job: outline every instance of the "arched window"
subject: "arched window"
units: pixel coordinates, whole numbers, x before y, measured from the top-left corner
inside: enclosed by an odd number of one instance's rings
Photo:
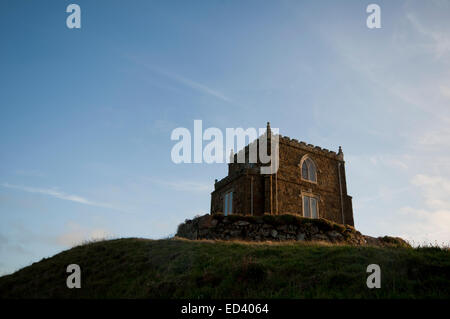
[[[317,182],[316,166],[315,165],[311,158],[307,157],[302,161],[301,170],[302,179],[307,180],[313,182]]]

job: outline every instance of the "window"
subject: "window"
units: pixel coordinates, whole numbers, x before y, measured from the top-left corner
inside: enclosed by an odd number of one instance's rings
[[[313,218],[319,218],[318,211],[318,199],[315,197],[307,195],[303,195],[303,215],[304,217]]]
[[[226,193],[225,192],[224,201],[224,215],[226,216],[230,214],[232,214],[233,198],[233,192],[231,191]]]
[[[305,180],[313,182],[317,182],[316,172],[316,168],[314,162],[308,157],[307,157],[302,161],[301,170],[302,179]]]

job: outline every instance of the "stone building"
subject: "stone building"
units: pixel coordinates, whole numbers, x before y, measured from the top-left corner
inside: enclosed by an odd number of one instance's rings
[[[211,195],[211,214],[217,213],[251,215],[276,214],[289,213],[311,218],[324,218],[342,224],[354,225],[352,205],[352,198],[347,194],[344,155],[340,146],[338,153],[279,135],[277,135],[278,139],[279,167],[275,174],[260,174],[262,165],[258,155],[257,163],[248,163],[249,144],[242,150],[246,155],[246,163],[237,163],[238,154],[234,154],[233,159],[228,165],[228,175],[219,181],[215,181],[214,190]],[[267,123],[267,130],[264,135],[268,145],[273,138],[269,123]],[[254,141],[259,149],[262,138],[260,137]]]

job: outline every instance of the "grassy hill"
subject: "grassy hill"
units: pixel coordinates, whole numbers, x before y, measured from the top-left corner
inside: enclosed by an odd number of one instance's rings
[[[450,298],[450,253],[448,249],[432,248],[411,248],[340,246],[312,243],[258,243],[193,241],[176,239],[152,240],[129,238],[90,243],[76,247],[35,263],[12,274],[0,278],[0,298],[195,298],[430,298]],[[73,263],[80,265],[82,273],[82,289],[68,289],[66,285],[66,266]],[[366,285],[366,266],[374,263],[381,266],[381,289],[368,289]]]

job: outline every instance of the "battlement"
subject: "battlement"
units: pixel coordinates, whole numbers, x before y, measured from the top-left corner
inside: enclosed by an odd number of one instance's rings
[[[291,139],[290,137],[279,134],[274,136],[279,136],[279,143],[298,148],[305,150],[309,152],[321,155],[337,160],[343,161],[343,154],[341,149],[338,153],[324,148],[295,139]],[[261,136],[234,154],[234,161],[236,164],[238,156],[242,156],[241,153],[247,154],[250,147],[256,143],[260,140]]]
[[[341,150],[339,153],[317,146],[315,146],[302,141],[298,141],[297,139],[291,139],[290,137],[279,135],[279,143],[283,143],[290,146],[306,150],[306,151],[326,156],[333,159],[339,160],[343,161],[343,154]]]

